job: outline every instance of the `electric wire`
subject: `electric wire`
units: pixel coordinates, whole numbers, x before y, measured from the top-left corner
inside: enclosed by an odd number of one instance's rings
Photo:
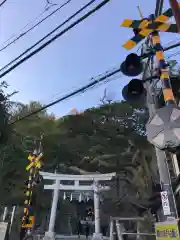
[[[0,7],[2,7],[7,0],[5,0],[0,3]]]
[[[168,51],[175,48],[180,46],[180,42],[177,43],[170,46],[164,47],[164,52]],[[147,57],[151,55],[151,56],[155,54],[153,50],[151,50],[151,51],[140,56],[142,59],[146,59]]]
[[[166,58],[169,59],[173,57],[178,56],[180,53],[180,51],[173,53],[167,56]]]
[[[180,37],[179,37],[175,38],[176,39],[169,41],[171,42],[165,43],[165,46],[167,46],[171,45],[175,42],[180,40]]]
[[[13,70],[25,61],[32,57],[32,56],[36,54],[59,37],[61,36],[76,25],[80,22],[82,21],[94,12],[96,8],[95,8],[73,23],[68,27],[62,31],[61,32],[38,48],[15,64],[7,70],[1,74],[0,73],[0,78],[4,77],[7,74]],[[180,42],[175,44],[164,48],[164,52],[180,46]],[[155,55],[153,51],[148,52],[150,53],[146,53],[140,56],[142,59],[146,59],[149,56]],[[18,59],[22,54],[21,55],[15,59],[13,60],[5,66],[0,69],[0,72],[6,68],[7,66],[11,65],[11,63]],[[103,2],[102,1],[103,5],[110,1],[109,0],[107,0]],[[101,4],[99,5],[98,6],[98,10],[99,8]],[[96,0],[94,0],[90,2],[94,2]]]
[[[103,82],[103,81],[112,76],[122,71],[121,70],[120,68],[114,68],[114,70],[108,73],[104,76],[100,77],[100,78],[95,80],[88,84],[71,92],[60,98],[46,105],[45,105],[41,108],[26,115],[8,124],[13,124],[25,119],[46,109],[54,105],[70,98],[91,88],[99,83]],[[149,53],[151,54],[147,54],[141,55],[142,58],[146,58],[153,55],[153,53]],[[175,47],[177,46],[173,45],[166,48],[163,50],[166,51]],[[180,43],[177,44],[180,45]]]
[[[37,46],[39,44],[44,41],[44,40],[50,36],[60,28],[64,26],[67,23],[74,18],[80,13],[95,2],[97,0],[92,0],[89,2],[73,14],[58,26],[46,35],[33,45],[27,49],[18,56],[11,61],[3,67],[0,69],[0,73],[1,72],[15,62],[25,55],[27,53]]]
[[[41,17],[45,12],[45,10],[42,12],[31,21],[28,22],[24,27],[19,30],[21,32],[22,31],[28,26]],[[0,44],[3,45],[5,44],[13,38],[16,37],[16,34],[12,34],[9,38],[2,43]],[[2,47],[1,50],[3,50]]]
[[[38,19],[47,11],[53,6],[51,4],[51,6],[47,8],[46,6],[48,5],[46,3],[45,9],[37,16],[32,20],[30,21],[23,27],[19,30],[21,32],[22,31],[31,24],[33,23]],[[2,43],[0,44],[3,45],[13,38],[17,36],[17,34],[12,34],[9,38]]]
[[[0,78],[1,78],[13,70],[21,64],[36,54],[42,50],[57,39],[63,35],[77,25],[83,21],[91,15],[100,9],[110,1],[111,0],[104,0],[98,5],[87,13],[86,14],[79,18],[70,25],[63,30],[59,33],[57,34],[49,40],[33,51],[20,60],[8,69],[1,74],[0,73]],[[69,19],[74,17],[75,16],[84,9],[91,4],[97,0],[93,0],[87,4],[79,10],[64,22],[60,25],[64,25],[65,23],[65,22],[69,21]],[[24,53],[29,51],[29,49],[26,50],[26,51],[16,58],[9,63],[5,66],[1,68],[0,72],[17,60],[22,56],[24,55]],[[60,26],[56,27],[59,28]],[[51,33],[47,34],[50,35]],[[37,45],[37,44],[38,43],[34,44]],[[55,31],[54,29],[53,32]]]
[[[178,51],[174,52],[170,54],[167,56],[166,55],[166,59],[170,59],[171,58],[179,55],[180,53],[180,51],[176,52]],[[171,41],[167,44],[164,46],[168,46],[173,43],[180,39],[180,37],[177,38]]]
[[[118,79],[123,77],[123,74],[122,75],[121,73],[117,75],[116,73],[115,77],[113,74],[113,76],[106,79],[102,82],[98,82],[98,86],[96,85],[94,85],[83,92],[84,94],[87,91],[94,89],[99,86],[104,85],[110,82],[115,81],[118,77]],[[49,103],[51,98],[51,102],[52,101],[56,99],[61,97],[62,96],[62,92],[58,92],[58,93],[53,94],[49,97],[45,99],[38,100],[38,101],[43,103],[43,101],[45,105],[48,101]],[[93,76],[90,80],[91,82],[98,78],[99,78],[110,72],[111,72],[117,69],[117,68],[117,67],[110,70],[105,72],[105,73],[97,75],[96,78],[94,77]],[[75,91],[77,88],[77,86],[72,86],[71,89],[71,91]],[[69,89],[64,91],[63,90],[63,95],[67,95],[65,94],[69,93]],[[82,86],[82,82],[81,84],[78,84]],[[84,79],[83,82],[84,84]]]
[[[54,105],[70,98],[78,94],[86,91],[96,85],[102,82],[108,78],[122,71],[121,70],[120,68],[114,68],[113,71],[112,71],[108,73],[104,76],[100,77],[100,78],[95,80],[88,84],[75,90],[56,100],[46,105],[45,105],[41,108],[26,115],[14,121],[9,123],[9,124],[13,124],[25,119],[46,109]],[[151,53],[149,54],[145,54],[140,57],[146,58],[151,55],[154,55]],[[171,49],[175,46],[173,45],[163,50],[165,51],[169,50],[169,48]],[[180,46],[180,43],[179,44]]]
[[[102,82],[108,78],[120,72],[120,68],[113,70],[112,72],[108,73],[104,76],[100,77],[100,78],[95,80],[84,86],[79,88],[74,91],[71,92],[56,100],[48,104],[43,106],[43,107],[36,110],[10,123],[8,124],[13,124],[23,120],[46,109],[53,106],[54,105],[70,98],[80,93],[82,93],[88,89],[92,88],[93,86],[97,85],[97,84]]]
[[[0,69],[0,73],[1,72],[11,65],[13,63],[20,59],[23,55],[27,53],[44,40],[48,37],[58,29],[68,22],[73,18],[80,12],[86,8],[88,6],[92,4],[92,3],[97,0],[93,0],[79,10],[74,14],[72,15],[66,20],[56,28],[48,34],[33,45],[22,53],[17,57]],[[4,73],[0,74],[0,78],[4,76],[25,61],[48,45],[57,38],[62,35],[67,31],[70,29],[65,29],[65,30],[61,32],[52,39],[47,42],[43,45],[41,46],[33,52],[31,53],[23,59],[21,60],[17,63],[11,67],[6,71]],[[163,50],[166,51],[172,49],[172,48],[180,46],[180,43],[177,43],[177,44],[170,46],[167,47]],[[141,56],[143,59],[148,57],[148,55],[153,55],[153,52],[149,52],[151,53],[145,54],[142,56]],[[71,29],[71,26],[67,27],[69,28],[70,27]]]
[[[13,122],[9,123],[12,124],[13,124],[20,121],[25,119],[46,109],[58,103],[71,97],[76,95],[77,94],[85,91],[90,88],[91,88],[98,83],[102,82],[103,81],[107,78],[112,76],[117,73],[121,71],[120,68],[119,68],[104,76],[102,77],[97,80],[95,80],[92,82],[64,96],[59,99],[48,104],[37,110],[32,112],[25,116],[18,119]],[[88,14],[88,17],[90,12],[91,12],[91,15],[93,10],[94,12],[94,9],[92,10],[82,17],[68,27],[68,29],[77,24],[77,21],[78,23],[80,19],[83,20],[85,15],[87,17]],[[177,43],[177,44],[170,46],[164,49],[164,51],[166,51],[174,48],[175,47],[180,46],[180,43]],[[153,55],[153,52],[150,52],[150,53],[142,55],[141,58],[145,58],[150,55]],[[102,6],[109,1],[105,1],[100,4]],[[95,9],[100,6],[98,5]]]
[[[12,41],[5,45],[4,47],[0,48],[0,51],[2,51],[6,49],[8,47],[15,43],[20,39],[26,35],[30,32],[35,28],[37,27],[46,20],[48,19],[52,16],[57,12],[59,11],[73,0],[69,0],[67,1],[63,4],[48,15],[42,19],[30,28],[23,32],[19,35]],[[39,14],[41,15],[37,17],[39,18],[42,15],[48,10],[46,8],[43,13]],[[26,24],[26,26],[24,28],[28,26]],[[6,41],[7,43],[7,40]]]

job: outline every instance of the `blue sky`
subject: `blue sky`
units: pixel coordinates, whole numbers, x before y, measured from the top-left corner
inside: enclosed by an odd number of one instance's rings
[[[107,5],[100,10],[39,53],[7,75],[2,79],[8,82],[10,86],[8,91],[16,90],[20,91],[13,99],[26,103],[32,100],[38,100],[45,104],[77,88],[90,82],[92,77],[96,77],[97,75],[120,65],[128,53],[122,46],[125,41],[132,36],[132,30],[119,27],[124,18],[139,19],[137,7],[139,5],[145,17],[154,12],[156,0],[134,0],[128,1],[116,0],[112,0]],[[8,0],[0,10],[0,45],[13,34],[17,34],[21,28],[43,11],[46,4],[46,0]],[[30,33],[17,42],[0,53],[0,67],[3,66],[58,25],[78,9],[88,2],[88,0],[72,0],[70,4]],[[107,84],[99,87],[63,102],[49,109],[58,116],[66,115],[73,107],[82,110],[94,106],[98,106],[104,90],[106,86],[108,94],[116,100],[122,99],[121,92],[123,86],[128,82],[128,78],[118,75],[115,79]],[[177,34],[171,34],[163,33],[161,41],[165,44],[177,38]],[[61,4],[66,0],[52,0],[53,3]],[[164,9],[169,7],[168,0],[164,0]],[[97,1],[93,6],[101,1]]]

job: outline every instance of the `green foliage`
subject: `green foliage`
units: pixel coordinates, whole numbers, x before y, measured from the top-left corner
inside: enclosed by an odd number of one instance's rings
[[[20,121],[13,125],[12,137],[9,140],[8,144],[1,148],[0,171],[0,185],[1,203],[7,203],[12,204],[17,203],[22,204],[23,196],[24,181],[29,174],[25,172],[25,168],[28,163],[27,157],[28,151],[33,149],[34,145],[34,139],[39,137],[43,133],[44,169],[52,172],[56,169],[63,173],[70,173],[99,172],[103,173],[108,172],[117,172],[120,176],[118,182],[112,182],[113,186],[111,192],[107,193],[103,196],[106,205],[108,204],[108,211],[115,212],[124,210],[124,214],[127,214],[132,208],[137,211],[138,202],[143,203],[151,192],[150,186],[155,173],[151,170],[152,158],[152,148],[146,140],[145,131],[145,123],[148,118],[147,110],[130,105],[126,102],[121,102],[102,105],[98,108],[87,109],[84,113],[77,115],[71,115],[58,119],[44,111],[40,113],[33,115],[25,120]],[[18,104],[11,106],[11,121],[12,121],[42,107],[40,103],[32,102],[28,105]],[[39,202],[45,204],[44,208],[48,205],[49,198],[44,197],[43,186],[36,190]],[[43,207],[40,203],[38,207]],[[123,207],[126,202],[126,208]],[[121,197],[125,194],[124,198]]]

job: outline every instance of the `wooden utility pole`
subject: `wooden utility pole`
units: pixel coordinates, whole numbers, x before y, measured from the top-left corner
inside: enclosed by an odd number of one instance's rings
[[[173,14],[175,19],[178,31],[180,34],[180,8],[178,3],[177,0],[169,0],[170,5],[172,9]]]

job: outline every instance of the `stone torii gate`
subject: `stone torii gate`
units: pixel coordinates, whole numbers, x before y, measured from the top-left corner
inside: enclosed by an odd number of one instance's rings
[[[98,182],[103,181],[109,181],[113,178],[112,177],[116,176],[116,173],[100,174],[75,175],[63,174],[52,173],[44,172],[40,172],[40,174],[43,178],[44,179],[49,180],[53,180],[55,183],[51,185],[46,185],[45,184],[44,189],[49,190],[53,190],[53,197],[51,211],[49,224],[49,228],[45,235],[45,239],[55,240],[55,234],[54,229],[56,217],[57,205],[59,196],[59,192],[60,190],[69,191],[93,191],[94,195],[94,205],[95,231],[93,235],[93,239],[102,239],[102,235],[100,231],[100,198],[99,194],[101,191],[105,191],[110,189],[111,188],[107,186],[103,186]],[[72,185],[68,185],[62,184],[61,180],[62,181],[72,181],[75,183]],[[92,185],[81,185],[79,184],[83,181],[88,181],[86,182],[92,181]]]

